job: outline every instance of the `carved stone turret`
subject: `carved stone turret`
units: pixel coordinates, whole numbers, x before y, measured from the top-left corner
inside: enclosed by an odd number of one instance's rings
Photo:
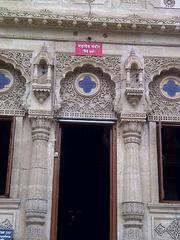
[[[125,65],[126,73],[126,89],[125,91],[126,97],[130,104],[133,106],[137,105],[137,104],[140,100],[142,97],[144,91],[143,82],[143,68],[141,63],[139,59],[136,55],[134,50],[132,48],[130,55],[126,61]]]
[[[34,62],[33,75],[33,81],[32,88],[34,96],[35,96],[40,103],[42,103],[50,96],[51,88],[53,73],[53,61],[51,55],[48,53],[47,48],[44,44],[39,54],[37,56]]]

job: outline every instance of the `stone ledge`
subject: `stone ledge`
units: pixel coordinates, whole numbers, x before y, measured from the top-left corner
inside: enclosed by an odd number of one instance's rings
[[[166,203],[152,204],[148,204],[147,206],[149,210],[149,213],[163,213],[161,214],[166,213],[172,214],[175,213],[173,214],[178,213],[179,215],[180,211],[180,203],[174,203],[170,202],[172,203]]]
[[[0,210],[2,209],[6,209],[10,210],[14,209],[15,210],[19,209],[19,208],[21,201],[20,199],[14,199],[0,198]]]
[[[85,15],[63,15],[63,14],[45,9],[42,9],[38,11],[30,10],[32,11],[22,10],[17,10],[5,8],[0,7],[0,26],[12,26],[19,27],[17,26],[41,27],[45,28],[49,27],[57,29],[72,29],[77,30],[81,29],[83,30],[92,29],[99,32],[102,28],[105,32],[105,28],[109,32],[121,32],[123,31],[138,32],[156,33],[160,34],[165,33],[172,34],[176,34],[180,32],[180,21],[179,16],[170,16],[165,18],[149,17],[145,17],[140,15],[134,14],[127,15],[123,17],[116,16],[114,17],[96,17],[98,16],[89,17]]]

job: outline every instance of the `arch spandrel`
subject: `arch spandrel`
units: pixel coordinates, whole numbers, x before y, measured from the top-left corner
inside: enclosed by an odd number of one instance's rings
[[[116,114],[114,110],[114,104],[116,96],[120,96],[116,92],[116,85],[120,83],[120,57],[113,57],[109,56],[100,58],[96,57],[86,57],[57,54],[56,57],[56,71],[55,69],[56,77],[56,86],[55,107],[58,117],[69,118],[78,118],[111,119],[116,119]],[[90,75],[91,80],[96,81],[95,78],[98,79],[100,86],[100,90],[94,94],[89,94],[92,96],[83,95],[78,93],[74,86],[74,83],[78,78],[81,74]],[[56,105],[57,102],[60,105]]]

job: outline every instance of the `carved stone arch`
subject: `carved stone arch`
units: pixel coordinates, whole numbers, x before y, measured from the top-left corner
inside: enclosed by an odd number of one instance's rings
[[[8,59],[0,56],[0,69],[1,77],[8,80],[12,82],[11,86],[8,89],[4,87],[4,90],[3,88],[1,89],[0,100],[0,109],[1,115],[16,115],[16,116],[20,115],[24,116],[25,114],[25,110],[24,105],[26,98],[26,86],[29,81],[29,78],[20,65],[20,67],[12,60],[8,61]]]
[[[125,64],[125,68],[128,69],[130,69],[134,63],[134,65],[137,65],[137,69],[143,69],[143,66],[139,59],[139,58],[136,57],[136,58],[129,57],[126,62]]]
[[[60,93],[62,100],[61,109],[59,112],[59,116],[63,118],[69,118],[98,119],[115,119],[116,117],[114,110],[115,87],[115,83],[108,72],[103,71],[102,65],[92,64],[92,61],[85,61],[80,64],[74,64],[67,73],[67,68],[66,73],[61,80],[61,88]],[[87,82],[85,81],[89,81],[88,85],[86,83],[85,91],[83,87],[81,89],[81,84]],[[86,87],[91,85],[92,86],[91,90]]]
[[[14,67],[13,68],[18,70],[25,79],[26,81],[26,83],[30,81],[30,76],[28,72],[27,74],[27,69],[25,69],[23,65],[13,58],[3,55],[2,56],[0,52],[0,61],[4,62],[6,64],[10,64]]]
[[[119,56],[106,56],[102,57],[88,56],[77,56],[67,55],[59,53],[56,53],[55,66],[55,80],[54,109],[58,116],[62,106],[63,100],[61,94],[62,83],[63,79],[67,76],[67,74],[71,73],[78,68],[83,69],[85,65],[86,66],[90,66],[95,69],[94,70],[94,71],[98,70],[107,77],[113,86],[114,84],[113,103],[113,119],[115,116],[115,110],[117,105],[119,104],[120,100],[121,92],[120,94],[121,76],[121,57]]]
[[[171,74],[171,70],[176,69],[180,71],[180,63],[170,63],[166,65],[159,66],[159,68],[152,72],[149,79],[148,78],[147,84],[149,85],[153,80],[154,82],[154,79],[162,74],[164,74],[164,72]]]
[[[18,50],[0,49],[0,59],[4,66],[8,66],[12,68],[12,71],[14,71],[19,74],[20,79],[21,78],[22,82],[18,83],[21,85],[23,81],[23,85],[24,86],[20,86],[15,90],[17,90],[16,95],[14,91],[15,97],[14,99],[13,95],[13,90],[12,92],[11,90],[12,96],[6,94],[1,94],[0,99],[1,97],[0,104],[1,114],[6,115],[24,115],[28,104],[28,99],[30,91],[31,68],[31,65],[32,51]],[[15,101],[16,97],[19,100]],[[18,94],[20,90],[20,94],[18,96]],[[12,104],[14,101],[15,105]],[[21,105],[18,105],[18,101],[20,104]],[[21,89],[23,88],[24,90]],[[7,107],[8,109],[5,108]]]
[[[118,82],[117,81],[116,73],[107,68],[107,66],[105,64],[97,62],[97,61],[94,60],[96,59],[85,59],[85,61],[78,61],[64,69],[63,75],[65,78],[65,75],[69,72],[73,72],[76,68],[81,67],[81,68],[87,65],[90,65],[94,67],[95,68],[101,69],[102,72],[109,75],[111,80],[114,82]]]
[[[180,99],[179,94],[175,97],[166,94],[164,86],[171,80],[180,87],[180,58],[170,58],[146,57],[145,60],[146,66],[145,70],[146,90],[147,98],[148,102],[151,107],[148,117],[149,121],[170,121],[175,122],[180,121]]]
[[[143,69],[143,65],[141,61],[137,55],[136,54],[134,50],[135,49],[132,49],[128,58],[126,59],[125,64],[125,69],[131,69],[132,65],[135,64],[136,64],[138,69]]]
[[[51,55],[48,50],[46,45],[43,45],[41,48],[40,52],[39,52],[33,61],[33,64],[38,64],[36,65],[40,64],[40,62],[44,60],[47,64],[48,65],[53,65],[53,59]]]

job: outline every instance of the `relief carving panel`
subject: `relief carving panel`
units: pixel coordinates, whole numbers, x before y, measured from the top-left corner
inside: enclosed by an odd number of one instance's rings
[[[148,223],[149,239],[160,240],[179,240],[180,238],[180,205],[178,204],[172,204],[163,203],[159,204],[148,204],[149,213],[148,216]]]
[[[104,119],[111,118],[115,118],[115,115],[113,109],[114,94],[115,88],[115,84],[111,81],[109,76],[101,71],[102,70],[96,69],[90,65],[86,65],[80,69],[76,69],[72,72],[66,75],[66,76],[62,81],[60,94],[62,99],[62,106],[59,114],[62,117],[86,118],[95,118],[99,119],[106,118]],[[91,95],[87,94],[88,95],[83,95],[78,92],[74,86],[74,83],[78,76],[86,73],[95,75],[97,79],[99,79],[100,83],[99,90],[96,94]],[[92,85],[96,82],[92,82],[86,83],[90,86],[95,87]],[[80,81],[85,84],[85,80],[88,82],[88,78]],[[88,87],[84,91],[89,92]]]

